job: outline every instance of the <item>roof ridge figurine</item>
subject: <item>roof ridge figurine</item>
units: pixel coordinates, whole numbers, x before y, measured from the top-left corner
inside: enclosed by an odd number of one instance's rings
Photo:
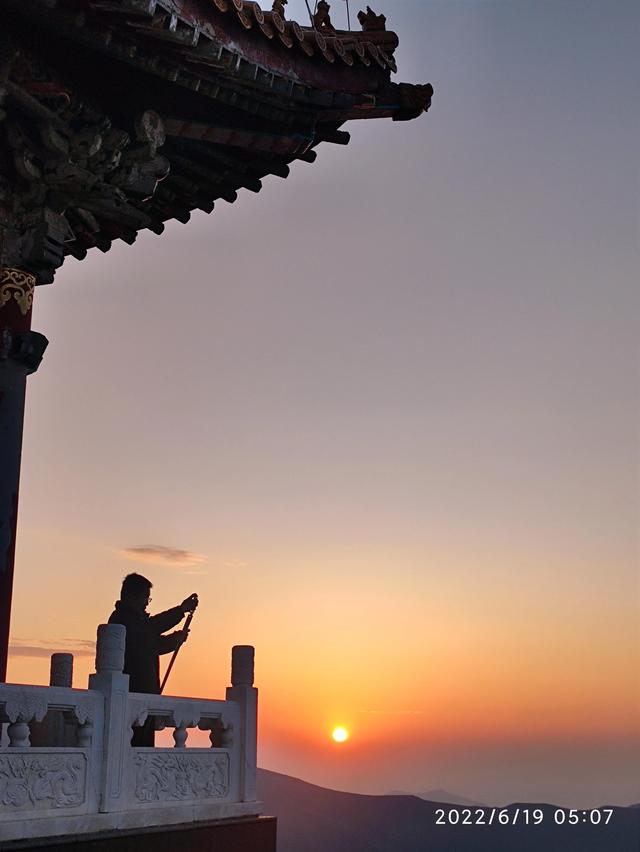
[[[378,31],[386,31],[386,16],[383,14],[377,14],[367,4],[367,12],[360,11],[357,16],[363,31],[367,32]]]
[[[335,33],[335,29],[332,24],[329,12],[330,8],[330,4],[325,1],[327,0],[319,0],[315,14],[313,16],[313,23],[315,28],[326,32]]]
[[[286,17],[284,7],[288,2],[288,0],[274,0],[272,7],[272,12],[280,16],[284,21]]]

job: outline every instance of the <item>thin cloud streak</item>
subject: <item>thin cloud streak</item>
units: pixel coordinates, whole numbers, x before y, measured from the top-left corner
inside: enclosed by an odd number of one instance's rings
[[[423,710],[397,709],[384,710],[380,709],[367,709],[360,712],[371,715],[391,715],[416,716],[423,715],[425,711]]]
[[[204,562],[205,557],[190,551],[156,544],[135,545],[122,549],[119,553],[126,558],[135,561],[149,563],[162,564],[177,568],[188,567]]]
[[[12,639],[9,646],[10,655],[15,657],[48,658],[54,653],[71,653],[75,657],[93,657],[95,653],[95,642],[91,640],[78,639],[62,640],[30,640]],[[68,640],[69,645],[65,644]]]

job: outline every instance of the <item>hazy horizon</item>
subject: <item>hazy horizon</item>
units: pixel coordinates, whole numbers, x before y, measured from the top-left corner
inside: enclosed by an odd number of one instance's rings
[[[152,612],[171,606],[197,590],[202,602],[170,682],[171,694],[224,695],[232,644],[256,645],[256,683],[260,690],[259,765],[335,789],[369,792],[442,788],[478,801],[543,801],[584,807],[640,802],[639,462],[640,456],[639,262],[640,12],[637,2],[578,0],[380,0],[374,8],[400,36],[397,81],[434,84],[432,111],[414,122],[352,121],[350,146],[320,145],[316,164],[293,163],[289,179],[267,178],[259,195],[241,191],[237,202],[168,226],[162,238],[144,232],[134,244],[66,263],[53,285],[36,290],[32,327],[51,339],[43,364],[28,384],[9,680],[45,683],[49,648],[77,651],[75,686],[85,687],[96,625],[109,617],[124,574],[137,569],[154,581]],[[335,725],[347,726],[352,738],[340,746],[328,736]],[[289,0],[288,15],[304,21],[304,1]],[[345,5],[334,0],[332,12],[337,23]]]

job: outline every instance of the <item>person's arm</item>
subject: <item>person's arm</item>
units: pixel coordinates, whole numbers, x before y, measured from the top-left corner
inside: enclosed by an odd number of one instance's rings
[[[198,605],[198,598],[196,594],[193,594],[187,598],[178,606],[150,617],[149,622],[158,633],[163,633],[178,624],[187,612],[193,612]]]
[[[161,636],[158,639],[158,654],[163,655],[171,652],[175,650],[186,640],[185,634],[183,630],[179,630],[167,635]]]
[[[154,630],[161,634],[175,626],[181,621],[185,613],[181,605],[149,617],[149,622],[152,626]]]

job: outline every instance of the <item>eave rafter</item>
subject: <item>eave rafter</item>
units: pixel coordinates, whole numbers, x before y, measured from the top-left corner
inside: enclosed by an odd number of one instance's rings
[[[279,15],[242,0],[3,0],[10,13],[10,23],[0,40],[0,228],[17,233],[23,244],[38,220],[41,245],[32,248],[30,265],[40,284],[49,282],[67,254],[81,259],[92,246],[106,252],[117,238],[132,243],[141,229],[161,233],[167,220],[188,221],[193,210],[212,211],[218,198],[233,203],[240,189],[258,192],[266,175],[288,176],[291,161],[314,162],[319,143],[348,144],[349,134],[339,128],[348,120],[384,117],[405,121],[429,109],[432,87],[390,83],[398,37],[382,28],[355,33],[304,27]]]

